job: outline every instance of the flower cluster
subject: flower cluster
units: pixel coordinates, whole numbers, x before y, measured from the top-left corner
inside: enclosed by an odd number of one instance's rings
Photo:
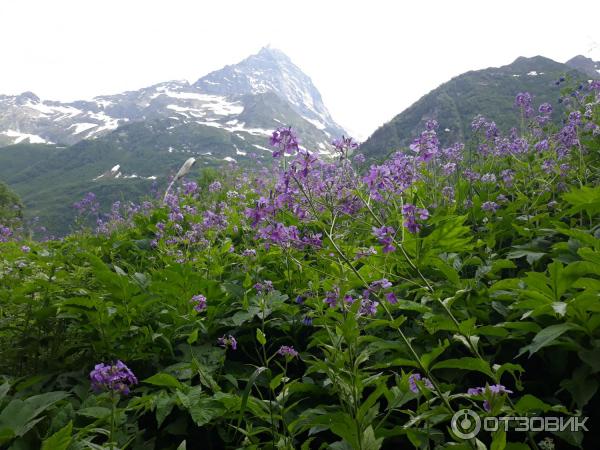
[[[272,134],[270,141],[271,145],[277,148],[272,154],[274,158],[276,158],[286,154],[295,154],[299,149],[299,142],[295,133],[291,127],[278,127]]]
[[[254,287],[259,294],[267,294],[270,292],[274,290],[273,282],[269,280],[263,280],[263,282],[257,282],[254,286]]]
[[[194,307],[193,308],[196,312],[200,313],[201,312],[205,309],[207,308],[207,300],[205,296],[200,294],[192,297],[192,298],[189,303],[194,303]]]
[[[235,337],[231,335],[223,335],[223,336],[217,339],[217,344],[224,348],[229,348],[229,347],[233,350],[237,350],[237,341]]]
[[[111,365],[109,365],[102,363],[96,365],[90,373],[91,386],[94,391],[99,392],[103,390],[128,395],[132,386],[139,382],[131,370],[121,361],[117,359],[117,362]]]
[[[429,213],[427,209],[423,208],[418,208],[414,205],[410,204],[405,204],[402,208],[402,213],[404,217],[404,226],[412,233],[416,233],[420,231],[421,226],[417,219],[421,221],[427,220],[429,217]]]
[[[408,382],[409,384],[409,388],[413,393],[418,394],[420,390],[419,385],[418,387],[417,381],[423,384],[427,389],[433,390],[434,386],[428,378],[424,377],[419,373],[414,373],[409,376]]]
[[[385,226],[379,227],[381,228],[372,227],[372,234],[378,239],[380,244],[383,245],[382,253],[388,253],[393,252],[397,249],[393,244],[395,230],[391,227]]]
[[[0,224],[0,242],[8,242],[9,240],[13,235],[13,233],[11,229],[7,226]]]
[[[489,397],[484,400],[483,407],[487,412],[491,411],[491,403],[490,403],[493,398],[502,394],[509,394],[514,392],[509,390],[504,386],[500,384],[496,384],[494,385],[486,385],[485,387],[481,387],[469,388],[467,392],[468,395],[481,395]]]
[[[84,198],[79,201],[74,203],[73,206],[77,211],[78,215],[82,215],[86,213],[97,213],[99,210],[99,204],[96,199],[96,195],[92,192],[88,192],[84,197]]]
[[[417,159],[425,163],[429,162],[438,154],[439,148],[439,142],[436,131],[438,124],[436,120],[430,120],[426,122],[426,130],[422,132],[420,136],[413,141],[409,148],[417,154]]]
[[[530,117],[533,113],[533,109],[532,105],[533,101],[533,97],[530,93],[526,92],[518,93],[515,99],[515,106],[520,108],[524,117]]]
[[[283,356],[290,359],[298,356],[298,352],[292,347],[294,346],[281,346],[277,352],[278,355]]]

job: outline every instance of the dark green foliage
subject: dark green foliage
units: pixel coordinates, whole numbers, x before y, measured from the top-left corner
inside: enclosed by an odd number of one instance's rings
[[[567,76],[575,81],[586,80],[590,77],[568,66],[540,56],[530,58],[520,57],[511,64],[501,67],[468,72],[460,75],[443,84],[423,97],[389,122],[377,129],[367,141],[361,145],[360,150],[370,159],[381,159],[407,145],[421,132],[427,119],[436,119],[440,126],[440,141],[446,145],[465,140],[471,136],[471,122],[476,115],[480,114],[489,119],[494,120],[500,129],[507,130],[521,125],[514,103],[515,94],[519,92],[528,92],[533,94],[537,105],[547,101],[556,108],[552,118],[559,122],[563,117],[563,111],[557,101],[561,95],[560,88],[554,84],[562,76]],[[533,70],[538,75],[529,75]]]

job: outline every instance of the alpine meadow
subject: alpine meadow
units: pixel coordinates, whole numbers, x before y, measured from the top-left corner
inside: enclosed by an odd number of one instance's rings
[[[439,86],[358,143],[332,117],[313,82],[282,51],[267,47],[237,63],[209,73],[194,83],[171,81],[132,91],[69,102],[43,100],[31,92],[0,96],[0,448],[15,450],[357,449],[480,450],[600,449],[600,63],[579,55],[563,64],[542,56],[516,59],[512,64],[464,73]]]

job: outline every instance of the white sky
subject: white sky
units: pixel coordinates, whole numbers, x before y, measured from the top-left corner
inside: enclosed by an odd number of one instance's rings
[[[336,121],[362,138],[441,83],[465,71],[507,64],[519,56],[543,55],[562,62],[579,53],[600,60],[600,1],[471,0],[419,1],[370,0],[366,1],[300,0],[294,1],[202,0],[0,0],[0,93],[15,94],[29,89],[44,99],[72,100],[136,89],[159,82],[176,79],[194,81],[212,70],[237,62],[268,44],[287,53],[298,66],[311,77]]]

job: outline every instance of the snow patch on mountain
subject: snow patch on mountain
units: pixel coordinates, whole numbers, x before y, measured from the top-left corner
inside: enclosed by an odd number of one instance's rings
[[[15,144],[21,143],[27,141],[32,144],[52,144],[52,142],[48,141],[41,137],[37,135],[25,133],[22,133],[18,131],[12,130],[7,130],[0,133],[8,137],[15,138],[13,142]]]

